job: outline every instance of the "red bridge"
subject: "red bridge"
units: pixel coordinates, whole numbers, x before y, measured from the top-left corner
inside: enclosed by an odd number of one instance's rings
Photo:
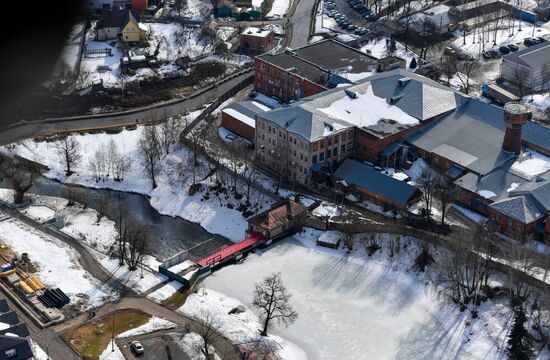
[[[220,262],[226,260],[236,254],[240,252],[251,248],[261,243],[264,239],[263,235],[259,234],[253,234],[241,241],[223,249],[199,261],[198,264],[202,267]]]

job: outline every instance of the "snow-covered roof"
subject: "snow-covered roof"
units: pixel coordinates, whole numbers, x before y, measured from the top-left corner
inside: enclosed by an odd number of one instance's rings
[[[222,112],[242,122],[251,127],[255,128],[255,116],[265,112],[271,110],[271,108],[256,101],[247,100],[231,104],[223,109],[222,108]]]
[[[271,29],[266,29],[255,27],[247,27],[243,32],[244,35],[251,36],[264,38],[266,37],[270,34],[272,33]]]

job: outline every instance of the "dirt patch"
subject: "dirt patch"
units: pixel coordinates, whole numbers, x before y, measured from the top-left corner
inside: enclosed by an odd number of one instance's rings
[[[99,356],[108,346],[112,336],[114,323],[114,332],[115,336],[120,334],[128,330],[133,329],[147,323],[150,317],[148,314],[137,310],[120,310],[113,314],[107,315],[86,324],[63,335],[63,339],[84,359],[89,360],[98,360]]]

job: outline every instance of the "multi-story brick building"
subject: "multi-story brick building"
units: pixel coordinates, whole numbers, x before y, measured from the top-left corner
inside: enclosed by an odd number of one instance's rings
[[[284,102],[304,98],[321,92],[331,87],[331,79],[336,75],[355,79],[366,76],[377,67],[377,59],[334,39],[328,39],[296,49],[289,49],[277,54],[265,54],[255,58],[255,89],[269,96],[274,96]]]

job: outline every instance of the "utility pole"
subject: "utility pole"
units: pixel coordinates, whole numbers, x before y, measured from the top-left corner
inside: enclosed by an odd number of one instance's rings
[[[115,322],[116,306],[117,305],[113,304],[112,325],[112,340],[111,342],[112,352],[116,351],[115,350]]]

